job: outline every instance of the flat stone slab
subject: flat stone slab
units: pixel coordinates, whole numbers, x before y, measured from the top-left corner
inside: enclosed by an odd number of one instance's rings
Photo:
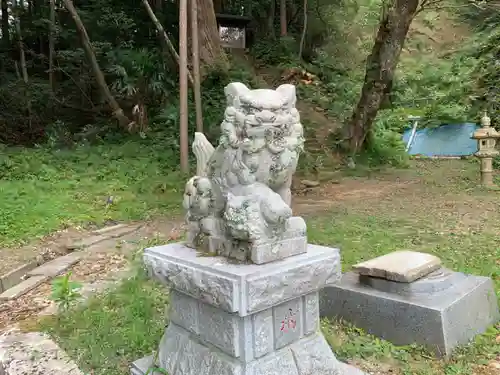
[[[72,250],[80,250],[101,242],[106,240],[110,238],[110,236],[103,234],[98,234],[100,235],[95,235],[85,238],[78,240],[67,245],[67,249]]]
[[[353,270],[361,275],[376,277],[403,283],[410,283],[433,272],[441,267],[441,260],[437,257],[433,255],[425,253],[409,251],[397,251],[354,265]]]
[[[10,300],[15,299],[25,294],[38,286],[49,279],[49,277],[44,275],[34,276],[27,279],[0,294],[0,301]]]
[[[144,262],[149,273],[160,281],[171,285],[176,290],[226,311],[244,316],[254,313],[318,290],[326,285],[334,284],[340,279],[341,271],[339,249],[308,244],[308,252],[298,255],[262,265],[250,264],[235,264],[222,257],[213,257],[201,256],[194,250],[181,243],[177,243],[145,249]]]
[[[320,313],[323,317],[340,318],[357,326],[376,336],[387,340],[397,345],[408,345],[416,343],[426,347],[438,356],[449,356],[457,346],[466,344],[478,334],[484,333],[488,326],[497,322],[500,318],[497,299],[492,280],[486,277],[467,275],[445,269],[440,269],[423,278],[411,283],[403,283],[363,276],[353,272],[346,273],[339,284],[325,288],[320,294]]]
[[[6,290],[22,282],[24,277],[28,272],[37,267],[39,263],[36,260],[31,262],[24,264],[9,272],[5,274],[0,277],[0,293],[2,293]]]
[[[69,254],[56,258],[28,272],[27,275],[32,276],[43,276],[54,277],[66,271],[73,265],[80,261],[82,257],[82,254],[78,252],[74,252]]]
[[[49,375],[85,375],[59,346],[47,336],[38,332],[32,332],[30,333],[14,333],[3,336],[0,336],[0,374],[5,375]]]

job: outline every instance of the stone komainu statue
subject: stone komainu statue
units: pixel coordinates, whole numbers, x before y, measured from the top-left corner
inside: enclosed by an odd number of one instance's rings
[[[188,245],[199,250],[243,261],[250,261],[259,264],[306,252],[307,243],[305,222],[301,217],[292,217],[291,202],[291,184],[304,143],[303,132],[299,114],[295,107],[296,101],[295,87],[286,83],[275,90],[263,89],[252,90],[241,83],[231,83],[225,89],[227,105],[221,127],[221,135],[218,147],[214,148],[202,133],[196,133],[192,147],[197,160],[197,174],[186,183],[183,206],[187,210],[188,232]]]

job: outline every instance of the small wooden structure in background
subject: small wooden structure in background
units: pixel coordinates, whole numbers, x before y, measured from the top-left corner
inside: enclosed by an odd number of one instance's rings
[[[244,49],[249,47],[253,41],[252,33],[249,25],[251,21],[251,17],[216,13],[217,24],[221,41],[223,47],[227,48]]]

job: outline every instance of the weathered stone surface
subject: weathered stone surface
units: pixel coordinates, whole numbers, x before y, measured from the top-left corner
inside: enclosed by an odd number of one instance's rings
[[[326,285],[331,285],[337,282],[340,278],[340,260],[337,252],[332,252],[333,249],[320,247],[315,245],[309,245],[310,250],[313,247],[319,250],[325,249],[331,254],[326,254],[327,258],[319,258],[312,261],[295,264],[289,268],[284,265],[282,271],[267,275],[263,274],[258,274],[254,276],[249,276],[246,284],[248,292],[247,303],[247,311],[252,312],[257,311],[275,305],[299,295],[303,295],[312,291],[316,291]],[[295,257],[288,259],[300,260]],[[308,252],[304,258],[307,258]]]
[[[273,308],[274,322],[274,345],[275,349],[279,349],[289,344],[299,340],[303,336],[302,331],[303,320],[302,313],[302,305],[303,301],[302,298],[298,298],[291,301],[286,302]]]
[[[309,244],[307,253],[263,265],[247,264],[232,264],[222,257],[208,257],[198,256],[196,251],[182,244],[177,243],[145,249],[144,261],[150,273],[161,281],[170,283],[174,289],[229,312],[237,312],[241,316],[263,310],[295,298],[318,290],[326,285],[333,284],[340,279],[341,271],[339,251],[335,249]]]
[[[311,334],[315,332],[319,329],[319,297],[318,293],[312,293],[303,297],[304,299],[304,323],[303,327],[305,335]]]
[[[250,260],[262,264],[279,259],[287,255],[287,244],[277,245],[283,239],[283,235],[292,224],[291,193],[291,184],[304,143],[303,128],[300,122],[300,115],[296,108],[296,91],[294,85],[284,84],[275,90],[263,89],[252,90],[240,82],[228,84],[224,90],[227,100],[227,106],[221,126],[221,136],[217,147],[212,146],[203,133],[196,133],[192,148],[197,160],[197,174],[186,182],[183,205],[188,214],[188,245],[201,251],[209,248],[211,252],[240,261]],[[291,255],[297,254],[301,246],[294,241]],[[268,257],[264,253],[273,251]]]
[[[205,346],[180,328],[175,326],[167,328],[166,334],[171,338],[163,340],[157,364],[153,364],[153,357],[146,357],[134,362],[131,369],[131,375],[145,375],[150,368],[159,367],[165,370],[171,375],[273,375],[277,374],[284,375],[365,375],[363,372],[336,359],[326,341],[320,334],[311,335],[281,349],[244,364],[233,360],[213,348]]]
[[[419,344],[425,346],[439,356],[448,356],[456,346],[468,343],[475,335],[484,332],[488,326],[495,323],[500,318],[497,300],[491,278],[467,275],[447,270],[438,270],[426,277],[412,283],[406,284],[385,280],[364,278],[353,272],[346,273],[339,284],[325,288],[320,295],[320,312],[322,316],[333,318],[341,318],[377,336],[399,345]]]
[[[433,255],[419,252],[407,251],[396,251],[352,266],[354,271],[362,275],[376,277],[399,282],[409,283],[427,275],[441,267],[441,260],[437,257]]]
[[[251,249],[251,261],[256,264],[263,264],[286,258],[292,256],[304,253],[307,251],[307,227],[303,218],[299,217],[291,217],[288,221],[288,227],[285,233],[281,237],[276,240],[262,243],[256,243]]]
[[[29,333],[15,333],[3,336],[0,336],[0,368],[4,368],[0,372],[3,375],[83,375],[76,365],[57,344],[41,333],[35,332]]]
[[[20,283],[23,279],[26,274],[30,271],[38,266],[38,261],[35,260],[22,265],[13,270],[5,274],[0,277],[0,293]]]
[[[241,360],[246,362],[262,356],[296,341],[305,336],[317,332],[319,320],[318,293],[314,292],[245,317],[229,313],[184,294],[173,290],[170,296],[170,322],[190,332],[204,342],[212,344],[228,355],[235,357],[241,357]]]
[[[146,357],[133,363],[131,370],[131,375],[145,375],[150,368],[157,367],[164,369],[171,375],[272,375],[276,374],[285,375],[365,375],[364,373],[353,367],[338,361],[333,354],[325,339],[319,334],[313,334],[285,347],[246,363],[241,362],[221,353],[217,349],[203,344],[187,332],[173,324],[168,327],[161,345],[157,364],[153,364],[153,357]]]
[[[145,264],[149,268],[149,272],[159,280],[165,283],[171,284],[173,288],[206,302],[222,308],[230,312],[234,312],[238,310],[238,297],[237,284],[236,280],[222,274],[218,275],[209,272],[208,269],[196,269],[190,264],[183,263],[181,259],[167,259],[162,256],[152,256],[146,248],[145,257]],[[192,251],[182,245],[177,247],[180,251]],[[214,258],[204,258],[210,260]],[[196,259],[196,253],[193,258]],[[170,247],[172,245],[165,245]]]
[[[256,245],[252,250],[251,260],[256,264],[263,264],[282,259],[292,256],[304,253],[307,251],[307,237],[295,237],[274,242],[270,242]]]
[[[320,182],[315,180],[301,180],[301,184],[307,187],[316,187],[320,185]]]
[[[44,282],[50,278],[42,275],[40,276],[34,276],[27,279],[0,294],[0,301],[4,300],[8,300],[15,299],[25,294],[36,287]]]
[[[110,238],[109,236],[101,234],[102,235],[96,235],[85,238],[82,239],[71,243],[66,246],[70,250],[78,250],[86,248],[98,243],[106,240]]]
[[[82,254],[78,252],[74,252],[57,258],[42,265],[28,272],[28,276],[43,276],[54,277],[68,270],[71,266],[80,261]]]
[[[273,313],[272,309],[268,309],[252,315],[253,332],[252,332],[254,339],[254,354],[255,358],[259,358],[266,354],[271,353],[274,349],[274,343],[271,339],[274,333],[273,330],[273,321],[274,323]]]
[[[95,230],[94,233],[98,235],[119,236],[130,233],[131,232],[138,228],[136,227],[138,226],[132,226],[125,224],[118,224],[106,227]]]

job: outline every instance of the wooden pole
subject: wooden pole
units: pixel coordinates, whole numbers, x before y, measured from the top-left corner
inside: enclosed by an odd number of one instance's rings
[[[197,0],[191,0],[191,23],[192,57],[193,70],[194,86],[193,84],[194,91],[194,95],[196,115],[196,126],[197,132],[203,132],[203,119],[201,98],[200,75],[199,43],[198,24]]]
[[[179,73],[180,100],[180,166],[183,173],[189,173],[188,150],[189,150],[188,143],[188,81],[187,76],[188,72],[187,61],[187,22],[188,0],[180,0],[179,5],[179,66],[180,64]]]

